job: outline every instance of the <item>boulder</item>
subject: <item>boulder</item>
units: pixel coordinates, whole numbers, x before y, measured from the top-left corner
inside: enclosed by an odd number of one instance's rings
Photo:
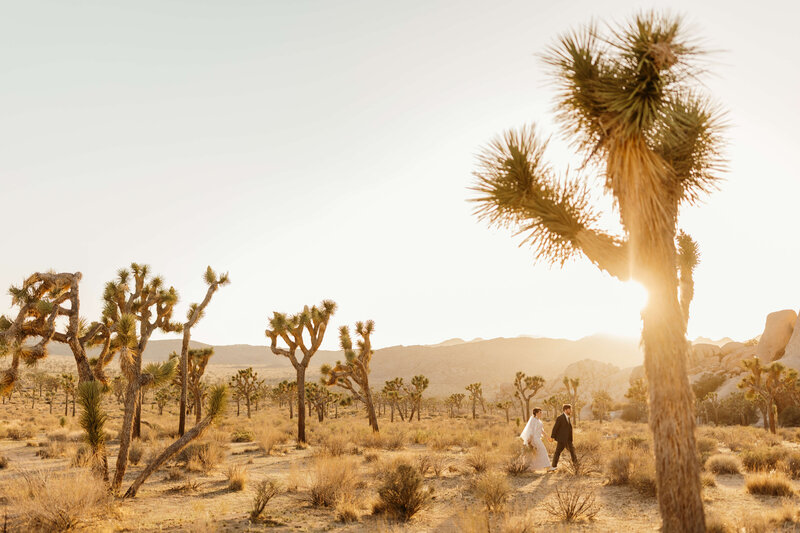
[[[756,353],[756,346],[745,346],[741,349],[733,352],[723,357],[721,363],[721,367],[724,372],[737,375],[745,371],[741,364],[742,360],[753,357]]]
[[[728,342],[722,346],[720,350],[723,357],[740,350],[746,347],[744,343],[738,342]]]
[[[715,359],[717,362],[721,353],[721,349],[717,345],[711,344],[695,344],[690,348],[689,355],[689,360],[688,367],[692,368],[702,364],[705,361],[709,359]]]
[[[763,364],[768,364],[784,355],[785,349],[793,333],[795,323],[798,318],[797,313],[793,310],[784,310],[771,313],[767,316],[764,331],[757,346],[756,354]]]
[[[781,361],[786,366],[800,371],[800,316],[795,323],[793,332],[785,348],[785,353]]]
[[[716,392],[719,399],[724,399],[732,394],[740,391],[738,385],[741,381],[741,377],[737,376],[733,376],[726,381],[718,388]]]

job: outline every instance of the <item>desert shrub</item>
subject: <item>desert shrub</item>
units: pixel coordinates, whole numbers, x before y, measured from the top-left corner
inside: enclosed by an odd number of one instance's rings
[[[248,442],[252,442],[254,439],[253,433],[251,431],[244,429],[236,429],[232,434],[231,438],[231,442],[237,443]]]
[[[759,418],[757,407],[753,403],[746,399],[744,392],[737,392],[730,395],[721,401],[719,409],[717,410],[718,422],[723,425],[739,425],[748,426],[756,422]]]
[[[710,373],[706,373],[701,376],[692,386],[696,398],[703,400],[709,393],[715,392],[727,378],[723,375],[719,375]]]
[[[366,463],[373,463],[379,460],[379,456],[378,453],[370,452],[363,455],[365,464]]]
[[[545,501],[544,508],[548,514],[564,522],[574,522],[594,518],[599,511],[599,506],[596,502],[595,491],[588,483],[570,482],[556,485],[554,494]]]
[[[783,409],[778,418],[779,424],[785,427],[796,427],[800,426],[800,406],[791,405]]]
[[[184,479],[184,475],[178,468],[170,468],[166,471],[165,480],[168,481],[178,481]]]
[[[741,456],[742,462],[745,468],[751,472],[775,469],[780,461],[786,453],[784,449],[779,447],[774,447],[760,446],[743,452]]]
[[[647,418],[647,413],[646,406],[637,405],[633,404],[626,404],[622,410],[621,416],[622,420],[629,422],[644,422]]]
[[[649,450],[649,441],[646,437],[638,435],[631,435],[623,439],[623,445],[630,449],[636,449]]]
[[[717,440],[712,438],[706,437],[699,437],[696,441],[696,446],[698,451],[704,459],[718,451],[718,444]]]
[[[174,493],[193,493],[198,491],[200,487],[200,483],[195,480],[191,480],[179,485],[175,485],[166,490],[169,492]]]
[[[59,458],[66,456],[68,452],[68,446],[66,441],[49,441],[42,446],[35,454],[43,459]]]
[[[250,514],[250,520],[254,522],[260,518],[270,500],[276,496],[280,490],[278,483],[271,479],[267,478],[260,481],[255,485],[254,492],[254,496],[252,502]]]
[[[759,472],[759,473],[748,475],[745,481],[745,485],[748,492],[752,494],[787,497],[794,495],[794,490],[788,478],[781,472]]]
[[[432,496],[432,491],[423,485],[423,479],[419,472],[409,464],[401,463],[387,473],[378,493],[379,499],[374,508],[374,513],[383,513],[404,522],[408,521],[428,503]]]
[[[567,470],[574,475],[583,476],[598,472],[601,470],[600,460],[601,456],[601,444],[597,435],[591,436],[587,435],[575,444],[575,449],[577,462],[572,461],[571,455],[567,452]]]
[[[423,477],[432,469],[432,455],[424,453],[417,456],[415,460],[415,465],[417,469]]]
[[[92,451],[90,446],[84,444],[77,447],[74,452],[71,458],[70,464],[74,467],[84,467],[88,466],[91,462],[94,455]]]
[[[627,485],[630,481],[631,476],[634,468],[634,462],[632,453],[627,450],[619,450],[611,453],[606,463],[605,470],[608,483],[612,485]]]
[[[11,481],[5,488],[4,492],[10,504],[21,520],[25,531],[66,531],[84,526],[100,516],[107,516],[113,509],[113,501],[103,483],[84,470],[67,473],[39,472],[23,472],[22,476]]]
[[[228,489],[232,491],[242,491],[245,487],[247,480],[247,470],[241,465],[232,465],[227,470],[225,474],[228,482]]]
[[[483,502],[488,512],[494,512],[501,511],[505,505],[510,495],[511,488],[505,475],[498,472],[489,472],[480,475],[473,483],[473,491],[478,499]]]
[[[404,448],[405,442],[405,434],[401,431],[396,431],[389,434],[384,438],[383,445],[386,450],[399,450]]]
[[[348,461],[342,458],[318,457],[314,463],[311,474],[309,484],[311,504],[317,506],[332,506],[341,496],[350,494],[355,488],[357,483],[356,468],[352,460]]]
[[[648,497],[656,497],[656,484],[655,467],[652,457],[648,460],[640,460],[636,462],[634,469],[630,477],[629,484],[642,495]]]
[[[357,499],[352,496],[354,495],[347,495],[339,498],[336,503],[334,509],[335,515],[337,520],[343,523],[350,523],[359,521],[360,517],[360,511]]]
[[[487,452],[484,450],[479,448],[473,450],[468,453],[465,462],[468,467],[473,469],[477,473],[481,473],[487,470],[489,463],[489,458]]]
[[[717,515],[710,515],[706,517],[706,533],[736,533],[736,528],[725,519]]]
[[[323,451],[332,457],[344,455],[347,451],[348,444],[346,439],[340,436],[331,435],[326,438],[323,444]]]
[[[140,439],[136,439],[132,441],[129,449],[128,458],[132,465],[138,465],[142,458],[144,454],[145,448]]]
[[[288,436],[284,432],[273,427],[263,428],[257,431],[256,431],[254,439],[261,451],[266,455],[270,455],[275,446],[283,443],[288,440]]]
[[[711,488],[716,487],[716,479],[714,475],[709,472],[702,472],[700,478],[701,486],[707,488]]]
[[[223,461],[224,457],[224,449],[215,441],[192,442],[177,455],[177,460],[185,463],[187,469],[193,471],[209,471]]]
[[[440,477],[447,469],[450,464],[448,457],[444,454],[437,453],[431,456],[431,468],[433,472],[436,477]]]
[[[0,456],[0,469],[6,469],[9,463],[9,460],[7,456]]]
[[[524,450],[521,450],[516,453],[512,453],[507,459],[504,464],[504,469],[508,474],[517,476],[518,475],[522,475],[530,470],[531,464],[528,453]]]
[[[6,432],[9,439],[14,440],[23,440],[31,438],[34,436],[34,429],[30,426],[26,425],[22,426],[18,425],[14,425],[7,428]]]
[[[786,454],[782,461],[783,470],[793,479],[800,479],[800,452],[794,451]]]
[[[720,475],[721,474],[735,475],[740,473],[741,466],[741,462],[736,456],[727,454],[715,454],[708,458],[705,463],[705,468],[712,473]]]

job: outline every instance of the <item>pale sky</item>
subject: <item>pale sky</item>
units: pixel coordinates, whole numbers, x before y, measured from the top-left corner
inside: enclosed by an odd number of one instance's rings
[[[500,131],[533,121],[554,138],[550,154],[556,168],[576,167],[581,161],[567,149],[552,121],[553,87],[538,56],[561,33],[591,20],[620,21],[642,8],[657,7],[684,14],[697,35],[714,51],[705,87],[729,112],[729,171],[720,191],[682,213],[681,224],[702,247],[689,335],[745,339],[760,333],[767,312],[799,307],[797,214],[800,186],[797,163],[800,80],[798,69],[795,2],[456,1],[226,2],[161,0],[130,2],[4,2],[0,30],[0,179],[2,239],[0,286],[16,283],[35,270],[82,271],[82,313],[91,320],[100,314],[102,285],[131,260],[148,263],[182,294],[178,315],[205,294],[201,276],[207,264],[230,273],[233,283],[218,293],[193,338],[213,344],[261,343],[271,310],[294,311],[328,297],[340,303],[331,327],[372,317],[376,322],[375,345],[434,343],[445,339],[529,335],[575,338],[597,333],[638,337],[642,294],[634,284],[623,285],[581,260],[561,269],[535,264],[533,252],[505,231],[491,230],[476,220],[467,201],[477,151]],[[10,298],[3,292],[0,311],[10,308]],[[333,329],[324,347],[337,347]]]

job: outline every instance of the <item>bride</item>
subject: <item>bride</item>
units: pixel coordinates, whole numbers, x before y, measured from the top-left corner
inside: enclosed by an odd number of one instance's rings
[[[542,440],[544,433],[543,424],[540,419],[540,415],[542,411],[540,408],[534,408],[531,416],[520,436],[520,437],[526,445],[531,447],[534,453],[534,458],[531,467],[534,470],[545,468],[550,468],[550,462],[546,448]]]

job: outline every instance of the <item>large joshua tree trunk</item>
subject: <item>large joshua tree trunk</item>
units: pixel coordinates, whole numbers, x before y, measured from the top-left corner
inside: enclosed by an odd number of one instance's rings
[[[296,365],[297,391],[298,408],[297,412],[298,424],[298,442],[302,443],[306,443],[305,428],[306,411],[305,406],[305,368],[301,365]]]
[[[379,432],[378,422],[376,415],[372,396],[371,391],[369,387],[365,387],[364,396],[366,406],[369,420],[369,424],[374,432]]]
[[[133,433],[135,409],[139,391],[139,385],[140,373],[136,364],[130,364],[127,370],[133,374],[128,379],[125,396],[124,413],[120,434],[120,442],[114,478],[111,487],[112,492],[117,492],[121,486],[127,466],[128,454]],[[126,357],[127,354],[121,352],[120,357]]]

